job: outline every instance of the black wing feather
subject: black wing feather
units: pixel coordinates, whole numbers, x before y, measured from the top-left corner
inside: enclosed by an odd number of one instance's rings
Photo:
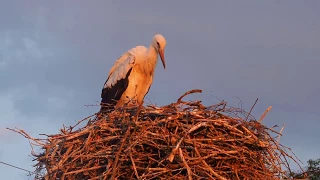
[[[117,102],[121,97],[124,92],[127,88],[129,83],[129,79],[128,78],[131,72],[132,68],[131,68],[126,75],[126,77],[125,78],[120,80],[114,85],[110,88],[103,88],[101,94],[101,99],[102,97],[101,103],[101,107],[100,111],[114,110],[113,109]],[[106,83],[108,80],[107,78],[107,80]]]

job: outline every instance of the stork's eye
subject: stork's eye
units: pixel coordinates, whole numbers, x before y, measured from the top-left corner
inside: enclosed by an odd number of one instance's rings
[[[158,48],[160,48],[160,46],[159,42],[157,42]]]

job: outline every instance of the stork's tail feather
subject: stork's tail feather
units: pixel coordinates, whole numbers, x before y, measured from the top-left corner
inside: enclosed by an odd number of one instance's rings
[[[115,110],[116,101],[110,98],[110,96],[108,96],[103,90],[102,93],[101,97],[102,97],[100,105],[101,109],[100,107],[100,112],[110,112],[114,110]]]

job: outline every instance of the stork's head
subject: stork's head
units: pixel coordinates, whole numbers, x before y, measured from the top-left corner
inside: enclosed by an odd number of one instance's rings
[[[160,34],[155,34],[157,35],[154,35],[153,39],[152,44],[155,48],[159,54],[163,64],[164,69],[166,66],[164,55],[164,53],[166,45],[166,41],[164,37]]]

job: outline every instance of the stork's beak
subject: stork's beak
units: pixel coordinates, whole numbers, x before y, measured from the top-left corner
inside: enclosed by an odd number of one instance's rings
[[[162,63],[165,70],[166,64],[164,56],[164,50],[159,50],[159,54],[162,61]]]

